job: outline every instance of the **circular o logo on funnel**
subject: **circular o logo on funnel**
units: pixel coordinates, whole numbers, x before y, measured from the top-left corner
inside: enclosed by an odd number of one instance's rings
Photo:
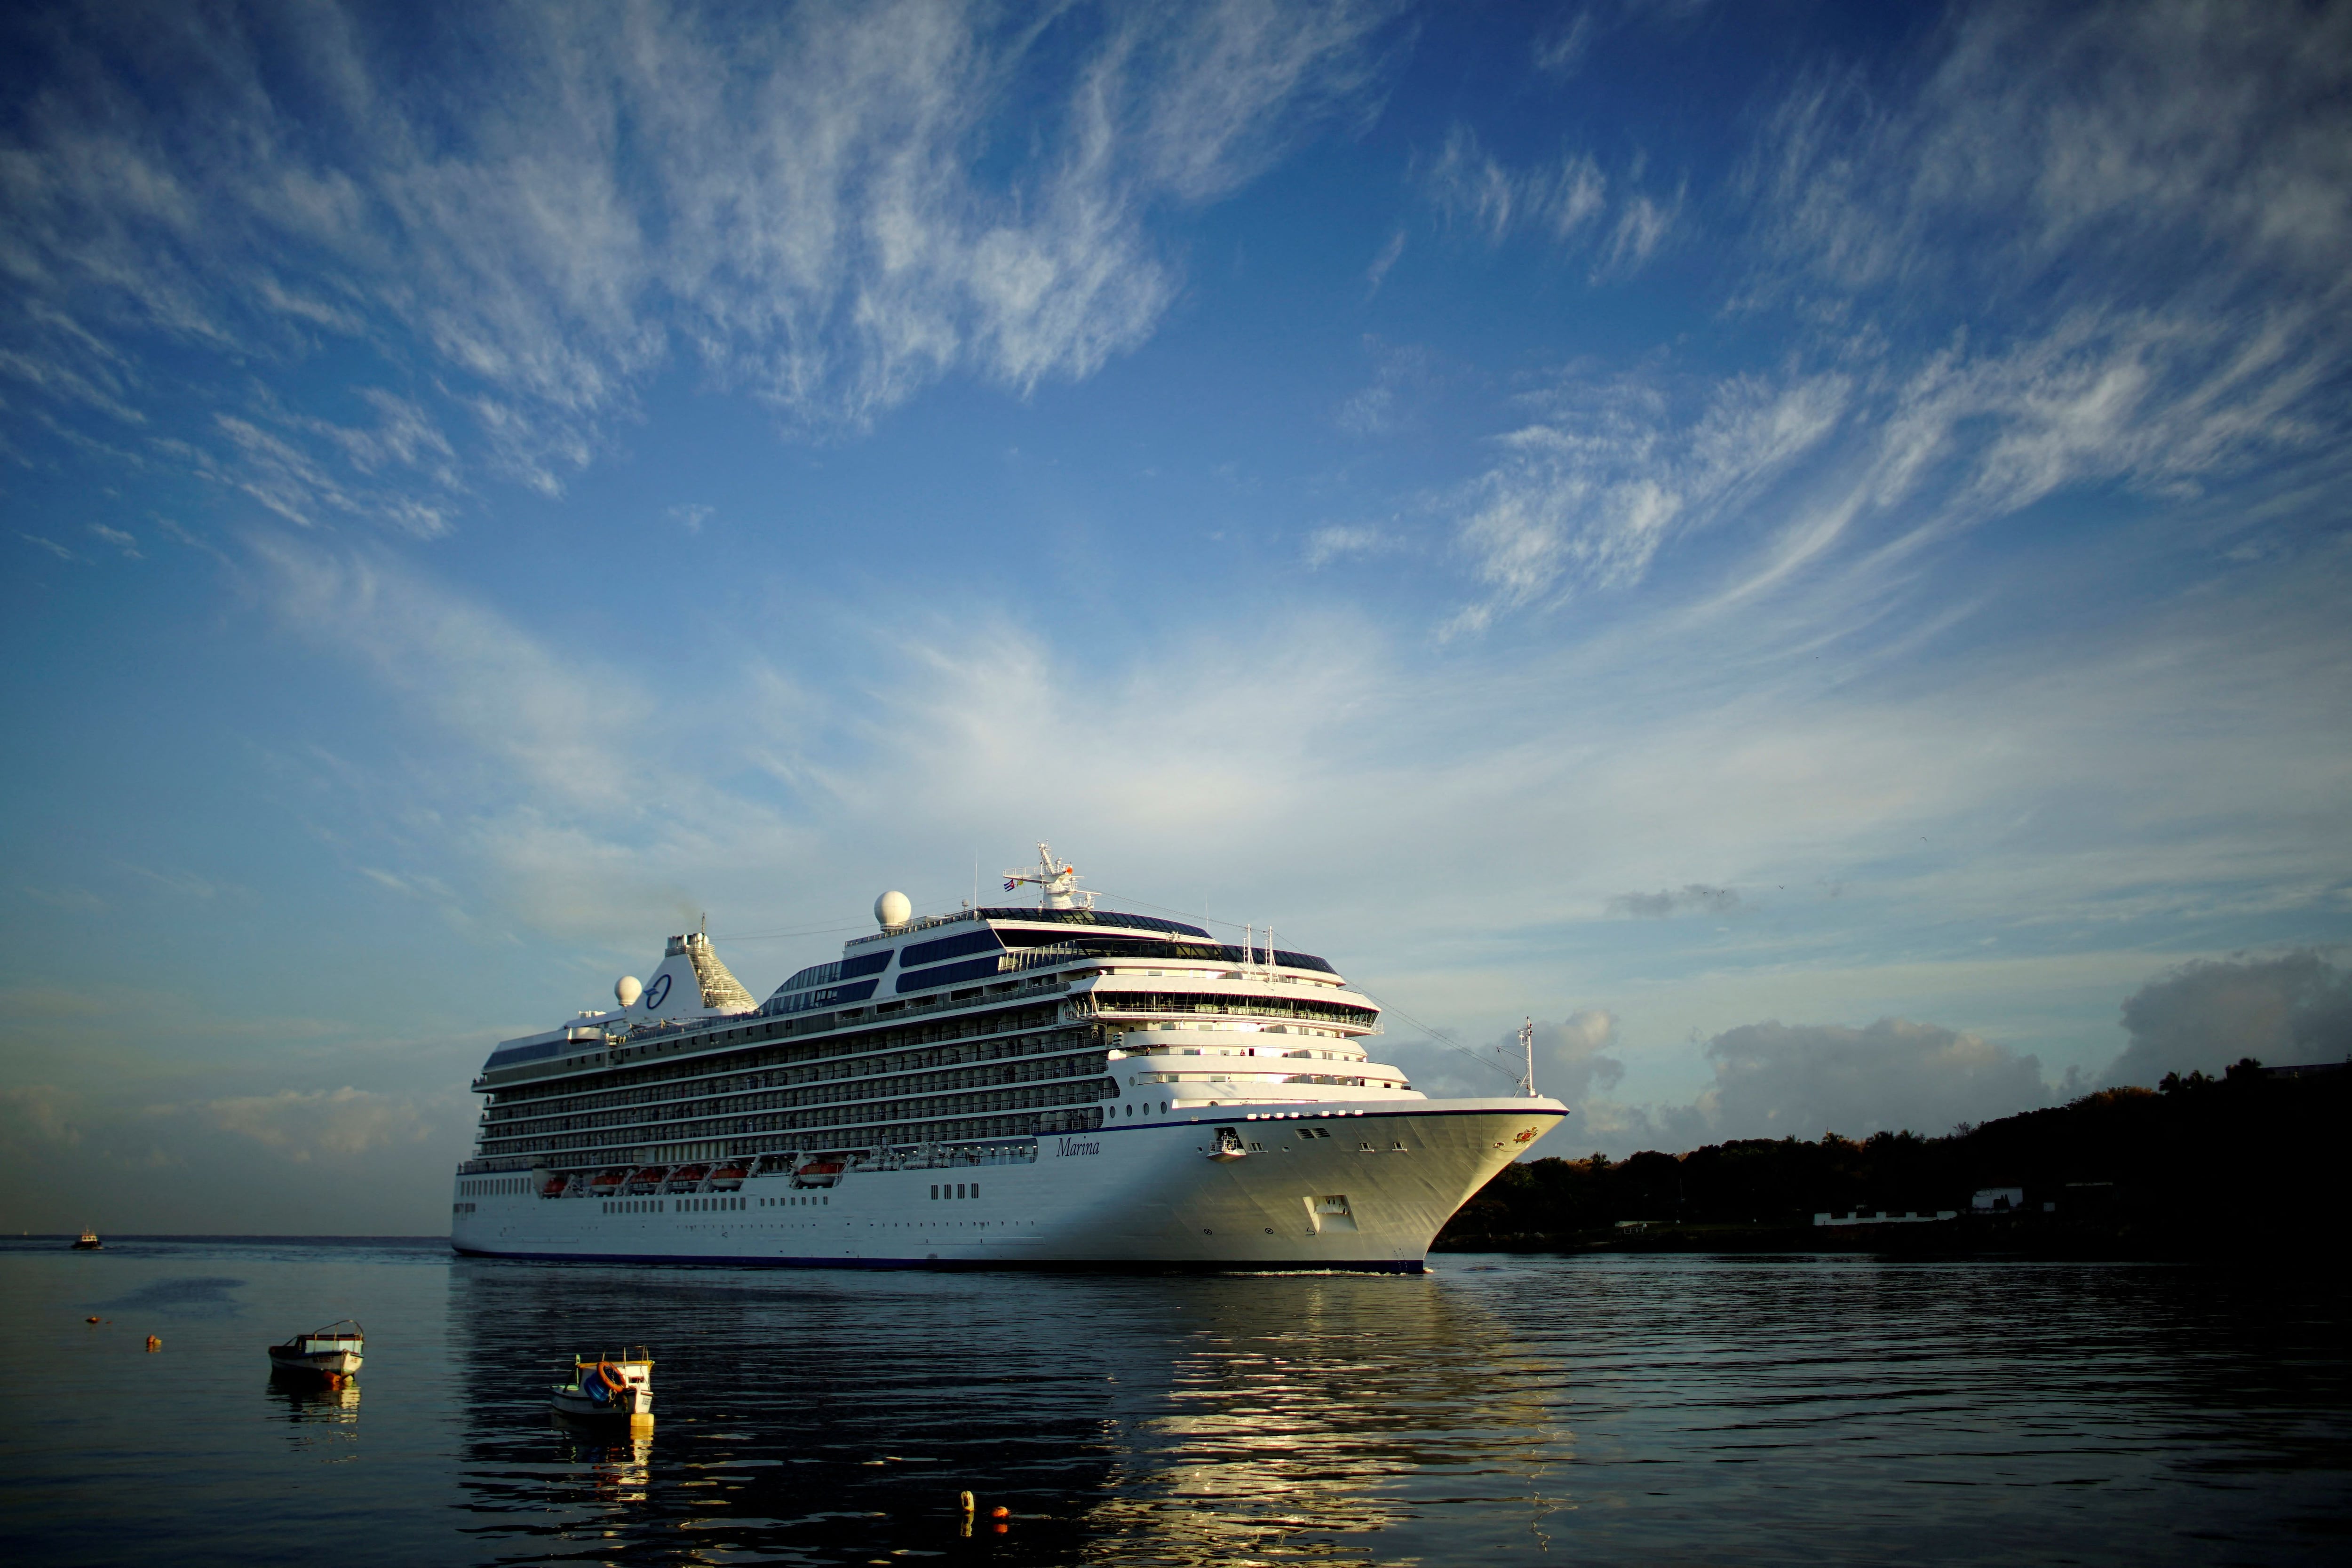
[[[640,1005],[646,1011],[653,1011],[659,1007],[668,994],[672,984],[672,975],[663,974],[658,976],[641,996]]]

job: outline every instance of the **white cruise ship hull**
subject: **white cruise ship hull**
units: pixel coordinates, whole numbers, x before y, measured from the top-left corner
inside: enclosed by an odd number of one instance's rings
[[[729,1194],[541,1197],[537,1182],[518,1181],[457,1206],[451,1242],[463,1254],[533,1259],[868,1268],[988,1267],[1422,1271],[1431,1240],[1460,1205],[1568,1113],[1561,1102],[1542,1098],[1418,1099],[1214,1110],[1186,1107],[1169,1117],[1036,1138],[1034,1161],[925,1169],[849,1169],[829,1188],[802,1188],[789,1173],[751,1176]],[[1217,1128],[1234,1128],[1244,1152],[1218,1155]]]

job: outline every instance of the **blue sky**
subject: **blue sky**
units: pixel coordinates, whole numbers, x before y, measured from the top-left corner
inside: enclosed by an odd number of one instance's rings
[[[5,1199],[18,1227],[431,1231],[475,1110],[463,1086],[492,1042],[592,1005],[700,915],[755,994],[834,952],[886,886],[948,909],[1048,837],[1114,902],[1261,927],[1331,959],[1395,1010],[1384,1048],[1435,1090],[1503,1081],[1423,1030],[1489,1050],[1529,1014],[1578,1121],[1545,1153],[1982,1120],[2163,1066],[2341,1052],[2352,898],[2346,420],[2352,29],[2345,6],[1262,5],[1175,7],[17,7],[0,26],[0,544],[9,569],[9,1004],[0,1038],[0,1140],[43,1177]]]

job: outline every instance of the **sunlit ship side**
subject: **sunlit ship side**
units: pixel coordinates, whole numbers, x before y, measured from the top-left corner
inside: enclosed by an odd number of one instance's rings
[[[1089,1267],[1422,1270],[1430,1240],[1465,1201],[1568,1113],[1559,1101],[1528,1095],[1433,1100],[1365,1051],[1381,1010],[1319,958],[1260,943],[1224,944],[1180,921],[1095,910],[1041,847],[1040,868],[1006,878],[1039,886],[1040,907],[977,908],[917,920],[897,893],[877,901],[878,930],[754,1003],[699,931],[674,937],[651,982],[616,986],[621,1006],[498,1046],[473,1087],[487,1101],[476,1152],[457,1176],[451,1241],[460,1253],[517,1258],[865,1267]]]

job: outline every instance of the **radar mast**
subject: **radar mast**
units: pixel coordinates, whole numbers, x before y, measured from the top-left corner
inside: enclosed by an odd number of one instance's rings
[[[1070,864],[1057,865],[1047,843],[1038,843],[1039,860],[1035,870],[1013,870],[1004,873],[1003,889],[1009,893],[1024,883],[1034,885],[1040,889],[1040,910],[1069,910],[1079,906],[1073,900],[1083,898],[1085,909],[1093,909],[1093,893],[1079,893],[1075,886],[1080,876]]]

